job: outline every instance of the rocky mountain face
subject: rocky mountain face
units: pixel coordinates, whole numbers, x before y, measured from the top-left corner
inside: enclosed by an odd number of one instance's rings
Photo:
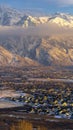
[[[0,65],[23,65],[30,65],[34,66],[39,65],[39,64],[48,66],[49,65],[55,65],[68,66],[72,66],[73,64],[73,16],[68,14],[63,14],[59,13],[52,15],[44,17],[35,17],[28,15],[27,15],[23,12],[17,11],[16,9],[6,8],[0,7],[0,49]],[[47,25],[46,29],[44,28],[43,30],[37,26],[39,25],[43,25],[40,27],[42,27],[46,24]],[[52,25],[56,26],[55,29],[53,29],[54,28],[49,25],[54,26]],[[59,29],[60,30],[56,31],[58,27]],[[32,32],[32,30],[34,26],[34,30]],[[26,27],[29,28],[31,29],[26,29]],[[13,31],[15,28],[16,32]],[[51,29],[53,31],[51,33]],[[42,35],[40,35],[40,31]],[[23,31],[24,29],[25,31],[25,32]],[[70,32],[67,31],[70,30]],[[44,33],[47,32],[47,34]],[[56,32],[57,32],[56,35],[55,32]],[[32,28],[29,27],[31,26]],[[12,26],[12,31],[11,29]],[[64,27],[64,32],[63,30]],[[27,35],[26,33],[27,31]],[[52,33],[54,32],[54,34]],[[37,27],[39,28],[36,28]],[[21,28],[23,29],[20,29]]]
[[[68,66],[72,66],[73,64],[73,37],[71,36],[65,36],[61,35],[63,36],[53,36],[47,37],[49,36],[44,37],[40,37],[34,36],[36,37],[30,36],[26,36],[22,38],[18,37],[7,37],[3,39],[1,37],[0,44],[0,45],[4,47],[6,49],[14,55],[11,55],[11,62],[15,60],[13,59],[17,59],[13,57],[17,57],[16,55],[20,56],[18,57],[24,57],[20,59],[22,59],[23,62],[25,58],[26,60],[27,58],[28,63],[33,63],[33,66],[35,62],[31,62],[31,61],[35,61],[43,65],[55,65]],[[7,56],[5,57],[8,57],[8,54]],[[18,62],[18,60],[15,61]],[[9,55],[10,56],[10,53]]]
[[[39,64],[35,61],[27,57],[23,58],[25,57],[22,58],[21,56],[14,54],[13,54],[1,46],[0,47],[0,66],[38,66]]]

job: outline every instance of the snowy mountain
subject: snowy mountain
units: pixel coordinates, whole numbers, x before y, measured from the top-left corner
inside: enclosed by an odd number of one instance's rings
[[[58,13],[54,15],[55,16],[50,17],[49,22],[54,24],[54,23],[61,27],[71,27],[69,28],[73,27],[73,16],[68,14]]]
[[[14,25],[19,21],[20,21],[23,16],[24,16],[23,12],[18,11],[15,9],[13,9],[9,7],[4,6],[0,6],[0,25],[6,26],[10,26]]]
[[[36,26],[40,24],[44,24],[48,22],[49,17],[36,17],[28,16],[26,20],[24,22],[23,27],[34,26]]]
[[[28,27],[33,25],[37,26],[35,25],[44,24],[51,24],[49,23],[54,24],[55,24],[61,27],[68,27],[72,28],[73,26],[73,16],[68,14],[58,13],[55,14],[50,16],[36,17],[29,16],[25,19],[27,20],[24,20],[23,28],[24,27]]]
[[[73,16],[68,14],[61,13],[57,13],[53,15],[45,16],[40,16],[42,17],[36,16],[32,16],[29,14],[28,14],[24,11],[19,11],[15,9],[9,8],[11,7],[0,6],[0,25],[3,26],[21,26],[23,27],[36,26],[40,24],[47,24],[51,23],[52,24],[57,24],[58,26],[65,27],[63,26],[72,28],[73,26]]]
[[[68,14],[61,13],[57,13],[53,15],[45,16],[40,16],[42,17],[36,16],[31,16],[29,13],[27,16],[27,13],[18,11],[9,7],[2,7],[0,5],[0,65],[26,65],[24,66],[31,65],[31,66],[35,65],[35,66],[40,64],[45,65],[55,65],[68,66],[72,66],[73,64],[73,16]],[[42,25],[43,26],[38,26],[38,25]]]

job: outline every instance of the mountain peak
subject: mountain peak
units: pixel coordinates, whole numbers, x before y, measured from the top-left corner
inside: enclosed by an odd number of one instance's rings
[[[41,17],[37,16],[38,17],[34,16],[36,17],[29,15],[31,14],[30,12],[28,16],[27,13],[24,11],[19,11],[15,9],[11,8],[8,6],[0,5],[0,25],[3,26],[19,26],[23,27],[36,26],[40,24],[48,24],[50,23],[54,24],[55,23],[61,27],[71,27],[69,28],[73,27],[73,16],[69,14],[61,13],[58,12],[53,15],[45,16],[39,16]]]

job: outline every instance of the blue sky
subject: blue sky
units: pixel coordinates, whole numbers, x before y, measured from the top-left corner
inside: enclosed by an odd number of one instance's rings
[[[72,13],[73,15],[73,0],[0,0],[0,4],[5,5],[6,5],[19,9],[26,9],[39,10],[45,13],[49,13],[62,12]]]

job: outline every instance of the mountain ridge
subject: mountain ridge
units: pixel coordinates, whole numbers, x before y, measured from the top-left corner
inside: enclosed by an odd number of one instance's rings
[[[41,65],[37,62],[27,57],[22,57],[18,55],[14,54],[13,54],[4,48],[5,47],[0,46],[0,66],[37,66]]]
[[[0,25],[3,26],[21,26],[23,27],[36,26],[40,24],[51,23],[55,23],[60,26],[62,27],[66,26],[67,27],[73,28],[73,15],[62,13],[56,13],[52,15],[42,16],[31,16],[29,12],[29,14],[24,11],[20,11],[9,7],[6,7],[0,6]]]
[[[48,66],[56,65],[63,66],[72,66],[73,64],[73,16],[68,14],[61,13],[57,13],[53,15],[36,17],[35,16],[27,15],[23,12],[20,12],[16,10],[8,8],[8,9],[3,10],[3,8],[0,8],[0,65],[4,65],[2,64],[9,65],[15,65],[15,66],[19,64],[21,66],[37,66],[41,64],[41,65]]]
[[[73,64],[73,36],[69,35],[70,36],[66,35],[61,34],[61,35],[45,36],[42,37],[38,36],[37,37],[32,35],[33,36],[26,36],[22,38],[21,39],[21,35],[19,38],[19,35],[15,37],[15,36],[12,35],[10,38],[9,35],[5,36],[5,39],[4,37],[2,38],[1,36],[0,40],[1,39],[0,45],[12,54],[14,54],[11,56],[15,57],[17,57],[13,59],[15,59],[18,57],[21,57],[17,59],[21,59],[19,63],[21,62],[22,66],[24,62],[24,65],[40,65],[39,64],[46,66],[58,65],[61,66],[72,66]],[[25,63],[24,61],[27,61],[26,64]],[[35,62],[32,62],[33,61]]]

